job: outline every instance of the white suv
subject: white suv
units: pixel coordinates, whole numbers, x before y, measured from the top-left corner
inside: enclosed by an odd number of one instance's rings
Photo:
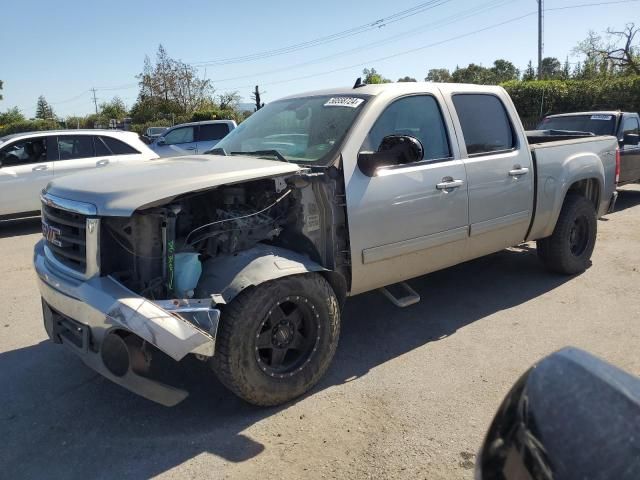
[[[54,178],[88,169],[103,168],[111,165],[155,159],[159,156],[146,146],[135,133],[115,130],[62,130],[21,133],[0,137],[0,219],[15,217],[40,210],[40,191]]]

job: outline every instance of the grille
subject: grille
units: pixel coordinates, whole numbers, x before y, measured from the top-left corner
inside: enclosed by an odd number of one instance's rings
[[[47,246],[56,259],[66,266],[81,273],[85,273],[87,264],[86,243],[86,217],[81,214],[60,209],[49,205],[43,204],[42,212],[43,234]]]

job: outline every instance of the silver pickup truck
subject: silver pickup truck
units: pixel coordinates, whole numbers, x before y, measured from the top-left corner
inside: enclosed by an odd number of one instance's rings
[[[65,177],[49,184],[42,194],[43,239],[35,246],[34,262],[42,298],[45,328],[52,341],[68,345],[93,369],[131,391],[167,406],[176,404],[189,393],[162,382],[154,367],[159,356],[179,361],[189,355],[209,363],[223,384],[243,399],[256,405],[275,405],[291,400],[311,388],[327,370],[339,342],[341,306],[347,297],[378,288],[400,307],[420,299],[404,281],[534,239],[544,266],[563,274],[577,274],[587,269],[596,240],[597,218],[610,211],[615,200],[616,137],[548,138],[530,144],[509,96],[499,87],[419,83],[400,83],[328,90],[287,97],[266,106],[236,128],[207,155],[162,159],[102,172]]]

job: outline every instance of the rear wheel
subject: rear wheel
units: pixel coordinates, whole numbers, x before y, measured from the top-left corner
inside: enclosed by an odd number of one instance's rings
[[[219,327],[215,354],[212,360],[212,367],[223,384],[239,397],[252,404],[263,406],[279,405],[301,395],[318,382],[329,366],[337,347],[340,328],[340,314],[337,299],[330,285],[321,275],[313,273],[288,277],[271,281],[243,292],[223,310]]]
[[[538,254],[546,268],[552,271],[570,275],[584,272],[589,265],[591,256],[595,246],[597,230],[597,216],[593,204],[583,196],[575,195],[568,195],[563,206],[552,236],[537,241]]]

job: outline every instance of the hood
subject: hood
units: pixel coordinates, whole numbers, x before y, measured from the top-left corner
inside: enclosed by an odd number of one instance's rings
[[[224,185],[294,173],[301,170],[300,165],[244,156],[199,155],[159,159],[125,165],[118,165],[103,169],[97,169],[63,177],[49,183],[44,192],[66,199],[92,204],[96,207],[98,215],[115,216],[130,216],[135,210],[162,200],[170,199],[179,195]]]

